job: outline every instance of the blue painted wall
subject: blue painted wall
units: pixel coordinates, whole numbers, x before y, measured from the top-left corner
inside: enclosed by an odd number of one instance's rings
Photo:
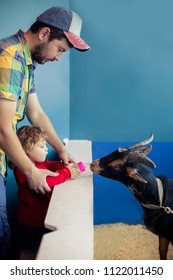
[[[71,0],[70,5],[81,14],[84,20],[84,25],[83,36],[90,43],[92,50],[84,55],[75,52],[71,52],[70,57],[70,90],[71,94],[70,105],[70,138],[88,139],[95,141],[137,141],[144,138],[152,132],[154,133],[156,141],[172,141],[173,137],[173,36],[172,28],[173,26],[173,1],[163,0],[90,0],[85,1],[75,0]]]
[[[71,6],[81,14],[84,20],[84,28],[82,36],[87,39],[92,48],[89,53],[79,55],[75,52],[70,53],[70,138],[88,139],[95,142],[94,146],[99,153],[93,152],[93,159],[104,155],[104,149],[111,149],[111,142],[116,145],[117,141],[139,141],[146,138],[152,131],[155,135],[154,141],[160,141],[160,146],[156,146],[157,166],[156,172],[166,174],[172,175],[172,167],[173,149],[162,148],[162,141],[173,141],[173,37],[172,33],[173,21],[173,1],[153,0],[90,0],[84,1],[74,0],[70,2]],[[138,202],[134,200],[131,194],[122,184],[94,175],[94,224],[120,222],[138,223],[142,221],[142,212]]]

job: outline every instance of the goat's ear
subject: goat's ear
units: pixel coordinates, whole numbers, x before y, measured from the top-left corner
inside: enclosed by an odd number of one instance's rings
[[[132,149],[129,150],[128,157],[128,162],[136,162],[141,163],[145,165],[152,167],[150,168],[155,168],[156,166],[154,162],[146,156],[150,151],[151,151],[152,147],[150,144],[149,146],[145,146],[139,147]]]
[[[132,177],[135,181],[139,181],[143,183],[147,183],[147,181],[139,174],[135,168],[127,167],[126,172],[128,177],[129,176],[131,179]]]

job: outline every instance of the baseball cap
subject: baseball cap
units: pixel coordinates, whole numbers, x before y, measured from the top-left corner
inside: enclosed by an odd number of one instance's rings
[[[37,21],[47,24],[50,26],[61,29],[70,42],[74,47],[75,48],[80,51],[86,51],[90,49],[89,45],[83,40],[80,36],[82,25],[82,20],[79,15],[74,12],[70,9],[64,7],[56,6],[47,10],[37,17]]]

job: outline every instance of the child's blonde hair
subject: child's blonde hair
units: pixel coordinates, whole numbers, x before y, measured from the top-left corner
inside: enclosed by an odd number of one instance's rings
[[[28,154],[33,148],[36,143],[41,140],[45,140],[46,141],[48,137],[45,131],[39,127],[33,126],[23,126],[17,130],[17,133],[16,133],[23,148],[26,154],[28,155]],[[15,165],[9,160],[8,161],[8,166],[12,169],[14,169]]]
[[[26,154],[33,149],[34,145],[39,141],[41,140],[45,140],[46,141],[48,137],[45,131],[39,127],[33,126],[23,126],[17,130],[17,135],[21,144],[23,148],[26,153]]]

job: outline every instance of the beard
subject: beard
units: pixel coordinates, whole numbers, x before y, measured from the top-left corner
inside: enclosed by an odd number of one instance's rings
[[[48,61],[50,60],[47,59],[46,61],[46,57],[42,54],[44,53],[43,51],[46,47],[46,45],[48,44],[44,43],[40,45],[35,47],[31,52],[31,54],[32,60],[33,60],[39,64],[43,64]]]

